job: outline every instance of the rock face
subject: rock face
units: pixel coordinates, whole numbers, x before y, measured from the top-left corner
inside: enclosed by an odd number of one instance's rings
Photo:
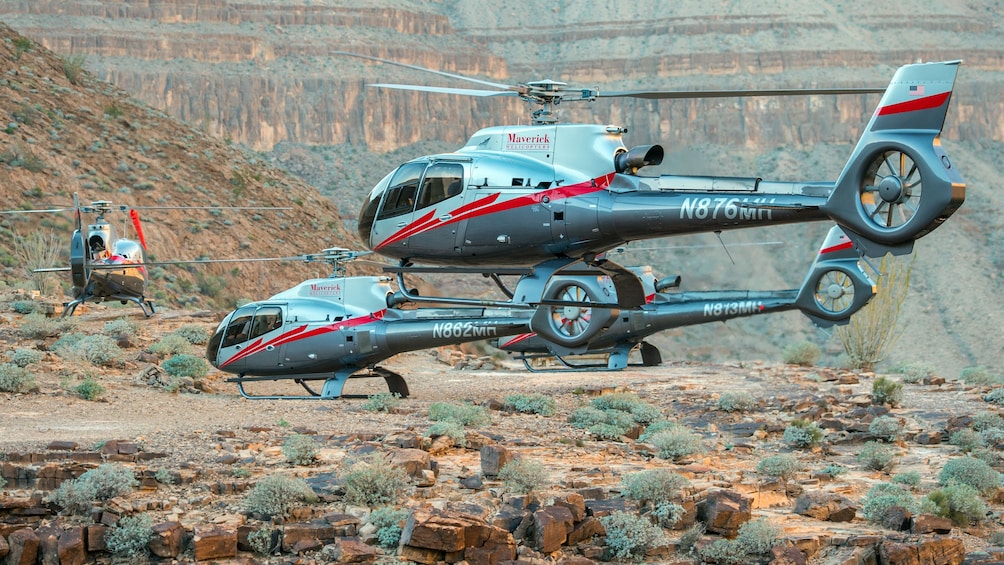
[[[83,54],[97,75],[176,117],[262,151],[285,141],[322,145],[355,144],[379,153],[430,138],[456,144],[479,127],[525,117],[519,101],[475,101],[403,91],[377,92],[365,85],[374,82],[443,84],[436,76],[339,55],[339,51],[357,52],[505,84],[552,78],[603,90],[631,88],[723,88],[825,86],[885,86],[895,66],[916,60],[965,60],[968,96],[952,109],[947,134],[954,138],[1004,139],[1004,103],[999,96],[999,79],[988,77],[1004,67],[1002,53],[981,46],[1000,44],[1001,32],[976,3],[944,14],[936,7],[903,19],[899,7],[888,6],[888,17],[868,5],[822,12],[812,5],[787,6],[783,12],[751,6],[726,10],[695,1],[675,3],[672,15],[655,12],[645,3],[593,2],[590,10],[547,8],[548,17],[528,23],[518,18],[541,11],[530,8],[490,18],[471,0],[421,5],[389,1],[376,6],[354,6],[335,1],[282,3],[197,0],[181,3],[96,3],[79,0],[21,0],[3,3],[0,15],[15,28],[60,54]],[[626,125],[637,143],[660,141],[672,148],[697,138],[709,142],[743,142],[751,146],[785,143],[845,142],[857,135],[878,100],[875,95],[777,100],[655,102],[625,100],[569,110],[574,119]],[[448,86],[484,88],[453,80]],[[983,120],[959,119],[978,112]]]

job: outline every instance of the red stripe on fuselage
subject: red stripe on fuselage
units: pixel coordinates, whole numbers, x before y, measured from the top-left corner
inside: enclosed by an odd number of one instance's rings
[[[365,316],[340,321],[313,329],[309,331],[305,331],[308,326],[304,325],[283,333],[268,341],[264,341],[260,338],[249,345],[242,351],[235,355],[219,366],[221,369],[236,361],[250,356],[263,350],[268,346],[276,346],[324,334],[342,330],[346,328],[360,326],[372,322],[381,320],[387,310],[381,310]]]
[[[821,249],[820,254],[825,254],[842,250],[848,249],[853,247],[853,243],[848,240],[848,241],[826,248]]]
[[[888,115],[929,109],[941,106],[952,92],[950,91],[944,93],[906,101],[881,107],[876,112],[877,115]]]
[[[500,201],[502,193],[498,192],[461,206],[452,211],[440,214],[434,209],[393,234],[374,248],[379,249],[400,241],[417,234],[422,233],[464,220],[498,212],[510,210],[539,203],[546,197],[551,201],[555,201],[591,193],[607,188],[612,180],[614,172],[592,180],[577,184],[545,190]],[[449,215],[448,219],[440,219],[440,215]]]

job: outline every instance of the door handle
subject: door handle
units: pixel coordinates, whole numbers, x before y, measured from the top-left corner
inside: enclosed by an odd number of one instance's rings
[[[441,221],[447,221],[451,219],[452,219],[452,214],[444,214],[437,218]]]
[[[398,228],[402,228],[408,225],[408,224],[409,223],[401,221],[403,222],[399,222],[397,225]]]

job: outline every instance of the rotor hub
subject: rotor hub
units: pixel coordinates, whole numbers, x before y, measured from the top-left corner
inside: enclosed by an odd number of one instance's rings
[[[903,181],[897,176],[891,175],[882,179],[878,186],[878,192],[883,201],[890,203],[897,203],[902,202],[907,195]]]
[[[845,290],[842,285],[836,283],[832,283],[827,287],[825,291],[827,296],[831,299],[836,299],[840,298],[845,294]]]

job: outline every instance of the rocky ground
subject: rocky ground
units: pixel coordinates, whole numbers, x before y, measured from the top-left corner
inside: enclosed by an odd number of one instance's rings
[[[181,326],[215,328],[218,313],[167,310],[148,320],[129,309],[94,304],[75,317],[77,333],[101,333],[106,323],[124,318],[137,322],[133,334],[120,338],[126,360],[110,367],[69,362],[50,350],[56,338],[28,339],[21,334],[25,315],[3,311],[0,351],[39,349],[44,359],[30,366],[36,387],[23,393],[0,392],[0,442],[6,486],[0,496],[0,530],[12,559],[26,554],[25,529],[35,531],[44,555],[46,528],[84,532],[84,556],[107,559],[96,539],[122,516],[148,513],[159,526],[156,558],[180,560],[265,560],[248,548],[247,535],[267,522],[244,512],[246,497],[256,482],[277,473],[307,479],[321,500],[299,507],[273,527],[283,532],[283,551],[274,561],[307,563],[333,561],[498,562],[518,556],[521,562],[586,563],[611,559],[595,518],[616,510],[636,510],[624,496],[622,478],[649,469],[666,469],[689,479],[680,499],[689,516],[644,558],[647,562],[699,563],[699,556],[678,552],[688,525],[703,521],[707,529],[698,548],[735,534],[739,523],[762,517],[775,526],[787,551],[756,557],[764,562],[875,563],[971,563],[988,562],[1004,553],[995,550],[1004,500],[999,487],[983,494],[989,511],[980,523],[933,528],[916,515],[900,532],[864,520],[861,510],[870,487],[914,471],[921,477],[911,494],[918,500],[936,489],[944,463],[964,455],[947,441],[953,432],[971,426],[972,416],[997,412],[997,406],[981,399],[991,388],[929,374],[913,384],[888,376],[904,385],[901,404],[892,408],[876,404],[871,390],[878,376],[826,368],[757,363],[705,365],[673,362],[618,372],[530,373],[516,362],[471,363],[472,357],[444,351],[413,352],[390,360],[385,366],[406,376],[412,395],[387,411],[376,410],[365,400],[247,400],[217,372],[170,393],[159,368],[163,361],[150,347]],[[700,437],[702,451],[672,460],[655,456],[653,446],[629,436],[605,440],[571,424],[568,416],[602,394],[626,391]],[[409,489],[396,505],[412,513],[406,543],[396,550],[379,549],[364,507],[348,505],[338,485],[356,455],[369,450],[386,453],[409,473]],[[43,501],[55,486],[103,463],[125,465],[143,480],[141,487],[80,516]],[[467,428],[464,448],[446,437],[430,437],[429,407],[438,403],[486,406],[492,423]],[[863,445],[873,439],[868,424],[879,415],[893,415],[902,426],[893,442],[895,465],[883,471],[870,470],[857,458]],[[532,501],[496,477],[498,459],[518,458],[541,463],[548,473]],[[826,433],[818,446],[799,448],[785,440],[785,431],[797,417],[814,421]],[[312,464],[294,466],[282,452],[285,443],[294,434],[310,434],[319,448]],[[514,394],[547,396],[555,401],[555,413],[547,416],[502,409],[506,399]],[[802,467],[785,485],[757,470],[760,462],[779,453],[794,456]],[[467,546],[451,549],[423,542],[422,531],[444,543],[443,524],[466,533]],[[726,411],[720,402],[723,392],[744,392],[756,402],[744,411]],[[386,391],[381,381],[360,378],[345,388],[348,393],[375,394]],[[558,542],[547,525],[555,507],[571,507]],[[104,388],[97,400],[84,400],[74,389],[89,376]],[[260,383],[249,392],[302,394],[298,386]],[[505,539],[473,547],[470,531],[487,528]],[[513,516],[532,511],[530,526],[506,528]],[[806,511],[804,495],[822,496],[827,503]],[[834,477],[821,471],[836,464],[845,470]]]

